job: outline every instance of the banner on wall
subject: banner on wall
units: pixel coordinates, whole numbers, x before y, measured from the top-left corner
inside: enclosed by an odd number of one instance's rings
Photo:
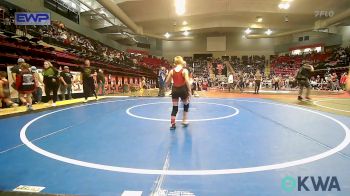
[[[73,77],[72,82],[72,94],[81,93],[83,93],[83,85],[81,81],[81,73],[79,72],[70,71]],[[7,70],[9,85],[10,83],[11,85],[14,81],[11,74],[12,74],[11,69],[14,66],[9,66],[8,65]],[[18,98],[18,92],[10,85],[10,97],[13,98]],[[39,83],[38,85],[42,90],[42,96],[46,96],[45,91],[45,87],[43,84]],[[39,73],[39,78],[40,76],[41,81],[43,81],[43,74],[42,76],[43,69],[37,69],[37,73]],[[62,94],[59,87],[58,94]]]
[[[72,84],[72,92],[73,94],[78,93],[83,93],[83,84],[81,80],[82,76],[81,78],[81,72],[77,72],[71,71],[72,77],[73,75]]]
[[[51,25],[51,17],[50,12],[16,12],[15,15],[15,25]]]

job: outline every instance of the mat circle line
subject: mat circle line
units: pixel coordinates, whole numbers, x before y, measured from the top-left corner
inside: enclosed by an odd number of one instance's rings
[[[123,100],[110,101],[88,104],[61,109],[45,114],[39,116],[29,121],[21,128],[20,135],[20,139],[27,147],[36,152],[49,158],[70,164],[90,168],[108,171],[117,172],[138,174],[159,175],[178,175],[182,176],[189,175],[212,175],[235,174],[258,172],[273,170],[292,167],[309,163],[323,159],[332,155],[342,150],[350,144],[350,129],[340,121],[332,117],[322,113],[308,109],[290,105],[268,102],[244,100],[232,100],[234,101],[267,104],[297,109],[319,115],[333,121],[343,128],[345,132],[344,140],[339,144],[333,148],[321,153],[297,160],[261,166],[226,169],[204,170],[171,170],[149,169],[121,167],[88,162],[78,160],[66,157],[49,152],[35,145],[29,141],[26,135],[26,131],[31,124],[40,119],[58,112],[75,108],[84,107],[91,105],[101,104],[122,101],[128,101],[128,99]],[[143,99],[135,99],[139,101]]]
[[[188,122],[195,122],[208,121],[219,120],[229,118],[235,116],[239,114],[239,110],[236,108],[235,107],[223,104],[214,103],[206,102],[193,102],[190,104],[205,104],[222,106],[230,108],[234,110],[235,110],[235,112],[229,115],[224,116],[220,117],[211,118],[199,119],[189,119]],[[168,119],[164,119],[152,118],[142,116],[134,114],[131,111],[132,109],[148,105],[162,104],[165,103],[170,105],[173,103],[169,102],[155,102],[153,103],[149,103],[137,105],[130,107],[127,110],[126,108],[126,113],[130,116],[141,119],[147,120],[158,121],[168,122],[170,121],[169,117]],[[180,120],[175,120],[178,121],[182,121]]]
[[[326,106],[319,104],[322,102],[333,100],[343,100],[341,99],[325,99],[321,100],[313,101],[314,105],[316,105],[320,107],[326,108],[332,110],[344,112],[350,112],[349,110],[344,110],[331,107]],[[345,100],[349,100],[347,99],[342,99]]]

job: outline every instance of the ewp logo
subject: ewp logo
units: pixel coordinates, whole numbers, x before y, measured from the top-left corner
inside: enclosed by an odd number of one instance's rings
[[[38,13],[20,12],[16,12],[15,15],[15,25],[49,25],[51,24],[51,20],[50,13],[42,12]]]
[[[282,189],[288,192],[291,192],[297,188],[298,191],[311,191],[313,187],[313,191],[331,191],[335,190],[337,191],[341,191],[337,177],[333,176],[332,177],[328,176],[325,179],[320,176],[319,175],[316,179],[314,176],[304,176],[306,177],[298,176],[296,181],[295,177],[287,176],[286,177],[282,179]],[[310,183],[306,183],[310,181],[312,182]]]

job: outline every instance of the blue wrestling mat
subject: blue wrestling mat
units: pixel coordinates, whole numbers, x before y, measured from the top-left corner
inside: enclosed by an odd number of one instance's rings
[[[291,105],[284,104],[262,99],[231,99],[197,98],[190,100],[190,126],[183,128],[178,121],[176,131],[169,131],[171,106],[170,98],[113,98],[79,105],[56,108],[52,110],[0,119],[0,189],[10,191],[21,185],[42,187],[42,193],[92,195],[260,195],[350,195],[350,147],[350,118]],[[182,114],[180,105],[179,120]]]

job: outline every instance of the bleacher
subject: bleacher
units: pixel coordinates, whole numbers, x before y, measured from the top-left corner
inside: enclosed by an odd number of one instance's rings
[[[271,61],[271,70],[274,74],[281,75],[294,75],[296,71],[300,68],[303,62],[308,62],[314,65],[315,69],[318,70],[322,69],[333,68],[333,69],[338,68],[345,67],[349,65],[349,59],[346,59],[347,57],[343,60],[336,56],[337,54],[337,50],[321,53],[312,53],[300,55],[289,55],[279,56],[275,59]]]
[[[19,57],[25,59],[29,64],[34,65],[40,67],[43,65],[44,60],[48,60],[52,62],[55,66],[70,66],[74,71],[74,67],[77,67],[83,64],[85,57],[78,56],[75,54],[64,51],[57,51],[52,47],[45,47],[35,42],[30,41],[23,38],[13,38],[13,36],[9,37],[3,34],[0,34],[0,64],[3,66],[14,64],[16,64],[16,62]],[[92,65],[104,69],[110,73],[123,74],[142,75],[150,77],[154,77],[153,71],[149,70],[128,68],[127,66],[121,66],[114,63],[108,63],[95,60],[91,60]]]

